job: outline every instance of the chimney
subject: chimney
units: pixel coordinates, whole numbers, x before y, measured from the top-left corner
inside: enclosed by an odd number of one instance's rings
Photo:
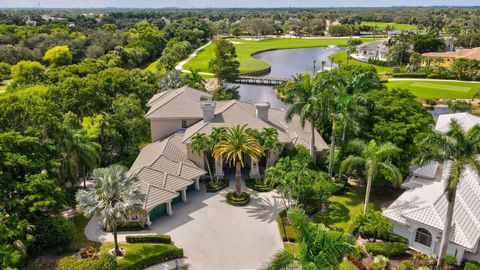
[[[205,122],[209,121],[213,119],[215,114],[215,107],[216,103],[212,101],[213,102],[205,102],[201,103],[201,108],[203,112],[203,121]]]
[[[256,116],[262,120],[264,121],[268,121],[268,116],[269,112],[270,104],[269,102],[260,102],[262,103],[257,103],[255,104],[256,108]]]

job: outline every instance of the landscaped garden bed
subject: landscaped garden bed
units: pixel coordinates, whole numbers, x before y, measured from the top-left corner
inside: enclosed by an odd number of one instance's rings
[[[220,179],[216,180],[212,180],[207,182],[206,184],[206,188],[207,192],[216,192],[221,190],[225,188],[229,185],[229,181],[226,179]]]
[[[237,198],[235,190],[231,192],[229,192],[226,197],[229,204],[236,206],[243,206],[247,205],[250,201],[250,194],[246,192],[242,192],[239,198],[238,196]]]
[[[246,186],[258,192],[268,192],[273,190],[273,188],[272,186],[265,183],[264,182],[262,179],[255,179],[247,178],[249,179],[245,179],[245,182]]]
[[[286,215],[286,210],[282,210],[277,217],[277,222],[282,240],[285,242],[295,242],[296,240],[296,234],[288,219]]]
[[[129,243],[155,243],[170,244],[171,242],[171,237],[168,235],[157,234],[153,234],[151,235],[130,235],[126,236],[126,242]]]

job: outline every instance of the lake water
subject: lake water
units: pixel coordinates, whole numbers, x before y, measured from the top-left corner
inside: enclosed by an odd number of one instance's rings
[[[313,60],[316,60],[316,71],[321,71],[321,62],[326,61],[324,68],[330,68],[331,64],[328,57],[334,53],[347,50],[348,47],[331,46],[329,47],[321,47],[294,49],[276,50],[264,52],[254,55],[254,58],[266,61],[271,64],[271,72],[265,76],[269,77],[284,78],[290,78],[294,75],[306,72],[313,72]],[[269,102],[273,108],[286,108],[286,105],[276,96],[275,92],[271,86],[252,85],[242,84],[229,84],[229,86],[236,85],[240,86],[239,90],[240,100],[252,103],[259,102]],[[337,65],[333,64],[333,68]]]

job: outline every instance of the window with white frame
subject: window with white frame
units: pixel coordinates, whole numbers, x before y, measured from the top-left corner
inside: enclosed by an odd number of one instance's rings
[[[432,243],[432,237],[431,233],[427,230],[423,228],[418,228],[416,231],[415,238],[415,242],[419,243],[426,246],[430,247]]]
[[[186,129],[188,126],[187,120],[186,119],[182,119],[181,122],[181,127],[182,129]]]

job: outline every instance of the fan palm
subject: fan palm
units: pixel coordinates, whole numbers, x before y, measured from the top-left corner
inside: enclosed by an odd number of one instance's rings
[[[64,132],[64,136],[61,142],[63,151],[62,155],[61,170],[61,175],[64,180],[69,179],[73,187],[74,186],[81,170],[92,171],[100,162],[101,145],[91,140],[84,130],[77,130],[69,127],[65,127]]]
[[[242,126],[238,125],[231,128],[226,128],[224,134],[218,143],[214,146],[213,155],[216,158],[224,158],[231,166],[235,166],[236,170],[236,195],[239,199],[241,196],[241,169],[244,165],[244,155],[248,155],[252,159],[257,162],[264,153],[264,150],[254,135],[254,131],[245,125]]]
[[[126,173],[126,169],[122,166],[118,165],[113,165],[106,168],[98,168],[93,171],[92,176],[95,184],[94,188],[87,190],[79,190],[76,195],[76,199],[78,208],[86,217],[91,217],[94,215],[99,215],[105,228],[112,230],[115,244],[115,252],[117,255],[121,254],[118,246],[117,235],[117,225],[128,221],[130,216],[136,214],[143,212],[143,207],[144,196],[140,191],[140,187],[139,183],[135,177]]]
[[[209,161],[208,160],[208,151],[212,149],[212,145],[211,143],[212,141],[210,137],[203,133],[198,133],[193,137],[192,138],[192,144],[191,142],[192,151],[199,154],[203,152],[204,160],[205,163],[207,167],[209,175],[211,181],[213,181],[213,178]]]
[[[270,163],[270,159],[272,152],[279,151],[282,149],[282,145],[279,141],[278,137],[278,133],[277,129],[273,128],[264,128],[264,130],[259,133],[259,139],[262,146],[265,151],[266,161],[266,168],[267,170]]]
[[[402,175],[398,169],[390,162],[392,157],[401,151],[398,147],[391,143],[378,144],[373,140],[367,144],[360,140],[356,139],[349,142],[348,147],[353,151],[359,155],[355,156],[349,156],[341,163],[341,171],[345,171],[355,167],[361,167],[367,179],[367,185],[363,213],[367,213],[372,183],[376,178],[379,172],[382,171],[394,185],[400,184],[402,180]]]
[[[474,126],[465,132],[457,121],[452,120],[449,131],[445,133],[431,133],[420,137],[417,141],[419,149],[418,157],[413,162],[419,165],[423,165],[432,160],[440,162],[451,161],[451,166],[450,173],[446,183],[445,190],[448,203],[447,212],[440,245],[439,256],[437,266],[440,270],[444,266],[447,244],[448,244],[451,231],[451,226],[457,189],[461,180],[461,176],[467,167],[471,168],[480,176],[480,161],[478,157],[480,154],[480,124]]]
[[[268,265],[262,268],[268,270],[293,269],[309,269],[313,270],[336,269],[341,258],[346,255],[352,255],[357,253],[354,240],[351,235],[330,231],[323,224],[313,224],[303,210],[296,208],[291,208],[288,213],[288,217],[297,235],[297,240],[299,247],[299,251],[295,252],[284,250],[277,253]]]
[[[310,122],[311,135],[310,142],[310,154],[315,161],[315,155],[316,151],[315,146],[315,126],[319,120],[320,121],[326,118],[324,112],[321,108],[321,104],[322,100],[317,96],[316,80],[308,73],[297,75],[285,85],[285,102],[290,105],[287,110],[286,117],[286,121],[291,121],[295,115],[298,115],[302,128],[304,127],[306,122]]]

